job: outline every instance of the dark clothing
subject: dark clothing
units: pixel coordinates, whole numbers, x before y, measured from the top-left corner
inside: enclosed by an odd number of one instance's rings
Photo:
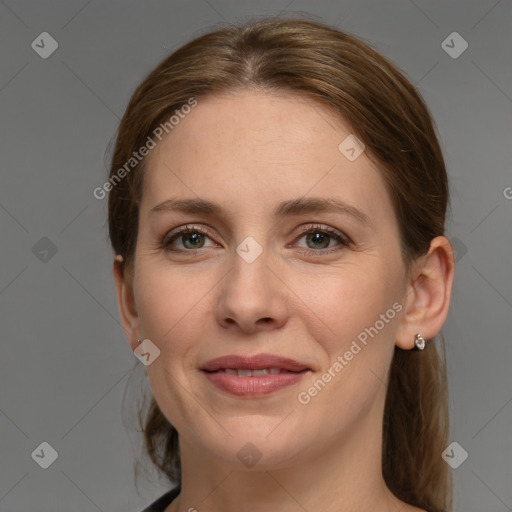
[[[155,501],[141,512],[164,512],[165,508],[170,505],[173,499],[177,497],[181,490],[178,486],[177,488],[170,490]]]

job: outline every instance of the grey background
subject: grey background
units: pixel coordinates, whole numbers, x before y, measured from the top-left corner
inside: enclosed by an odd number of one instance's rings
[[[112,254],[106,240],[106,200],[96,200],[91,191],[105,182],[107,171],[104,154],[135,85],[168,53],[214,24],[285,11],[291,16],[306,12],[362,38],[395,62],[422,93],[435,118],[444,151],[452,189],[451,215],[447,228],[457,250],[457,268],[451,311],[443,331],[447,347],[453,439],[469,453],[468,459],[455,471],[455,510],[463,512],[503,512],[512,510],[512,384],[509,367],[512,359],[512,288],[511,255],[512,188],[511,155],[512,85],[512,11],[510,1],[443,1],[398,0],[257,2],[226,0],[161,1],[4,1],[0,2],[0,61],[1,163],[0,212],[1,232],[0,301],[2,348],[0,363],[0,511],[138,511],[168,489],[151,471],[137,491],[133,482],[133,460],[140,452],[140,439],[134,428],[122,423],[121,404],[129,376],[133,375],[126,402],[132,403],[143,376],[120,327],[111,271]],[[60,454],[48,469],[42,469],[30,455],[45,440]],[[30,45],[45,30],[60,46],[49,58],[43,60]],[[468,49],[457,58],[450,57],[440,44],[455,30],[468,42]]]

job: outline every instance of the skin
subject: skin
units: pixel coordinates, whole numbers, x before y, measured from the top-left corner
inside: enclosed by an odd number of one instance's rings
[[[133,351],[138,339],[149,338],[162,351],[147,369],[150,385],[163,413],[179,432],[183,474],[182,492],[165,512],[250,511],[419,511],[394,497],[384,483],[381,472],[382,423],[387,377],[395,345],[403,349],[413,349],[416,332],[429,339],[439,332],[448,313],[454,270],[454,252],[446,237],[433,238],[429,252],[407,269],[400,254],[398,223],[379,171],[364,152],[354,161],[349,161],[337,147],[351,132],[350,127],[313,99],[251,90],[199,99],[198,104],[148,156],[133,274],[126,269],[119,255],[113,265],[123,326]],[[294,358],[313,369],[301,382],[262,398],[241,398],[225,394],[212,385],[197,368],[210,359],[227,354],[255,354],[264,352]],[[364,329],[374,325],[397,302],[403,307],[306,406],[296,396],[319,379]],[[335,197],[367,214],[370,222],[366,225],[346,214],[328,212],[273,218],[272,211],[281,200]],[[170,198],[202,198],[218,203],[225,210],[221,216],[169,212],[149,213],[152,208]],[[177,237],[166,251],[160,244],[167,233],[189,224],[208,230],[194,255],[190,238]],[[263,247],[262,255],[249,264],[235,252],[238,245],[250,235]],[[319,241],[304,234],[312,222],[319,231],[328,226],[353,241],[346,247],[332,237]],[[252,469],[243,465],[236,454],[248,441],[255,445],[262,457]]]

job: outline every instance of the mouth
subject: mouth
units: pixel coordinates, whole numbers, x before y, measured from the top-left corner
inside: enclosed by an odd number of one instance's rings
[[[265,396],[297,383],[307,374],[312,371],[308,366],[290,358],[264,354],[252,356],[224,356],[207,362],[200,369],[210,383],[219,390],[231,395],[240,397],[253,398],[261,396]]]
[[[236,368],[222,368],[211,373],[225,373],[229,375],[235,375],[239,377],[259,377],[267,375],[275,375],[287,373],[301,373],[290,371],[282,368],[274,367],[269,368],[256,369]]]

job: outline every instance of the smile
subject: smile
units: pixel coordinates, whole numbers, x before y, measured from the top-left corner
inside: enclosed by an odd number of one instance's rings
[[[295,384],[302,380],[306,374],[311,372],[309,367],[292,359],[263,354],[252,356],[241,356],[233,355],[221,357],[210,361],[200,368],[210,384],[223,392],[240,397],[251,398],[268,395]]]
[[[258,377],[266,375],[276,375],[282,373],[292,373],[286,370],[280,368],[274,367],[272,368],[267,368],[255,370],[245,369],[236,369],[230,368],[218,370],[218,372],[224,372],[230,375],[236,375],[239,377],[252,377],[250,376]]]

